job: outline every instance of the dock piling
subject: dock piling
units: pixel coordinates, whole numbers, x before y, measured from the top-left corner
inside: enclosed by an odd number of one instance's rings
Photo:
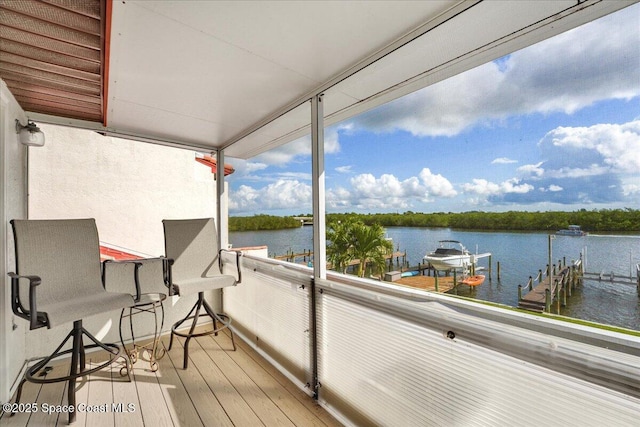
[[[556,298],[557,304],[556,302],[557,310],[557,314],[560,314],[561,304],[561,291],[562,281],[558,282],[558,278],[555,278],[554,285],[555,283],[556,291]]]
[[[489,255],[488,268],[489,278],[491,281],[492,273],[492,257],[493,256]]]
[[[551,310],[551,292],[549,288],[545,289],[545,312],[549,313]]]

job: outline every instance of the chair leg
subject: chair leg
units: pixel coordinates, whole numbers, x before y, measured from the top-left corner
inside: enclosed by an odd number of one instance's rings
[[[15,403],[20,403],[21,396],[22,392],[22,388],[25,382],[31,378],[29,377],[35,376],[41,369],[45,368],[44,375],[46,379],[46,373],[49,371],[45,367],[50,361],[61,354],[64,354],[69,352],[68,350],[64,352],[60,352],[61,348],[66,344],[69,339],[73,337],[73,329],[54,351],[51,355],[38,362],[30,368],[28,369],[19,386],[17,391]],[[14,411],[10,416],[16,415]],[[45,381],[39,381],[41,383]]]
[[[187,369],[188,365],[188,349],[191,338],[193,338],[193,334],[199,317],[200,310],[202,306],[203,299],[203,295],[201,292],[198,301],[196,304],[196,309],[190,329],[187,337],[185,341],[184,348],[183,369]]]
[[[169,345],[167,351],[171,351],[171,347],[172,348],[174,333],[173,334],[173,330],[170,335],[170,340]]]
[[[84,345],[81,345],[80,347],[79,362],[80,360],[79,369],[80,372],[84,372],[86,368],[86,356],[85,349]]]
[[[172,327],[170,338],[170,341],[168,349],[170,351],[172,347],[174,335],[177,333],[173,332],[178,328],[186,321],[190,318],[191,315],[197,307],[199,300],[190,310],[188,314],[182,319],[175,323]]]
[[[84,362],[84,352],[82,340],[82,320],[74,321],[73,328],[73,346],[69,378],[68,383],[68,404],[75,409],[76,406],[76,380],[79,369],[79,365],[80,361]],[[76,416],[76,411],[69,411],[69,424],[75,422]]]
[[[16,398],[15,403],[17,404],[21,403],[20,402],[22,391],[23,386],[26,381],[26,377],[23,377],[18,387],[16,394]],[[9,417],[13,417],[17,412],[11,412],[9,416]]]
[[[204,298],[204,292],[199,292],[197,301],[191,309],[186,317],[177,322],[172,326],[169,346],[168,350],[171,350],[174,335],[180,336],[186,338],[184,346],[184,353],[183,368],[186,369],[188,365],[188,349],[189,343],[192,338],[202,336],[216,334],[221,330],[225,328],[229,328],[234,352],[236,348],[233,331],[229,327],[231,320],[225,315],[216,313],[207,302]],[[206,314],[211,318],[214,326],[214,330],[200,333],[194,333],[199,317]],[[191,326],[188,333],[181,333],[176,330],[184,323],[192,318]],[[201,307],[205,309],[205,313],[200,314]],[[222,325],[218,329],[218,322]]]
[[[217,331],[218,329],[216,325],[216,320],[223,325],[221,329],[225,327],[228,328],[231,335],[231,339],[232,343],[233,351],[236,351],[236,347],[234,337],[233,331],[228,327],[230,323],[229,319],[226,323],[211,307],[205,300],[204,305],[205,310],[209,316],[213,319],[215,334],[217,337]]]
[[[65,381],[68,387],[67,394],[68,405],[76,405],[76,383],[77,378],[83,377],[91,374],[103,369],[108,366],[121,356],[121,349],[115,344],[106,344],[99,341],[85,329],[82,326],[82,321],[78,320],[73,323],[73,329],[51,355],[43,359],[28,369],[18,388],[15,403],[19,403],[21,397],[23,386],[26,381],[39,384],[46,384]],[[47,366],[51,360],[71,353],[71,361],[68,375],[60,377],[50,378],[46,374],[42,379],[42,373],[47,374],[51,368]],[[110,355],[109,360],[97,366],[90,369],[86,369],[86,348],[100,348],[106,350]],[[69,413],[69,423],[73,423],[77,417],[75,411]],[[84,336],[87,336],[94,344],[84,346],[83,342]],[[70,339],[72,339],[72,348],[67,350],[61,350]]]
[[[125,364],[127,367],[127,373],[128,381],[131,382],[131,377],[130,372],[128,368],[128,363],[129,361],[125,351],[125,355],[121,354],[124,349],[124,346],[121,348],[115,344],[107,343],[103,343],[100,341],[88,331],[82,327],[82,334],[90,339],[94,344],[88,346],[82,345],[81,348],[81,354],[84,353],[86,348],[94,348],[98,347],[101,348],[109,353],[113,356],[108,363],[105,363],[96,368],[91,370],[86,373],[88,374],[107,366],[114,361],[120,357],[124,359]]]

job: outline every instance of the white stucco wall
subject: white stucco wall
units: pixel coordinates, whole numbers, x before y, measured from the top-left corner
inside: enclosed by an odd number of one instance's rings
[[[215,184],[214,177],[209,168],[195,161],[195,153],[188,150],[173,148],[103,136],[94,132],[50,125],[39,125],[47,137],[43,148],[31,148],[29,155],[29,218],[34,219],[45,219],[90,217],[96,219],[101,241],[146,254],[157,256],[164,253],[163,229],[161,221],[166,218],[191,218],[215,216]]]

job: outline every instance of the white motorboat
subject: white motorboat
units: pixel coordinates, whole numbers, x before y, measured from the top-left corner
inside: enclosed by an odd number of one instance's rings
[[[461,269],[469,267],[469,266],[476,261],[472,254],[463,246],[461,242],[454,240],[441,240],[439,243],[439,247],[434,251],[427,254],[424,258],[425,261],[429,262],[431,266],[437,270]]]
[[[583,231],[579,225],[569,225],[567,229],[562,229],[557,231],[556,233],[557,235],[570,236],[583,236],[587,235],[587,232]]]

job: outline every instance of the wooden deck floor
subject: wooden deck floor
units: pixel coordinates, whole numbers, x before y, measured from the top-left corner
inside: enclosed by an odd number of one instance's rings
[[[236,337],[237,351],[230,351],[231,341],[227,335],[220,333],[218,337],[208,336],[193,339],[189,347],[190,363],[187,370],[182,370],[182,346],[177,345],[160,360],[158,372],[152,373],[147,362],[140,360],[134,365],[132,381],[128,382],[119,375],[120,362],[94,374],[78,385],[76,398],[79,407],[82,402],[97,409],[110,408],[105,412],[77,412],[76,426],[263,426],[340,426],[338,422],[312,399],[300,390],[253,350]],[[66,401],[65,383],[42,384],[25,383],[21,403],[37,403],[38,413],[18,413],[11,417],[5,413],[0,419],[1,427],[20,426],[52,426],[68,424],[68,413],[45,414],[42,410],[47,405],[64,405]],[[114,411],[111,404],[121,404],[127,412]],[[63,360],[55,366],[53,371],[66,369]],[[94,353],[92,363],[97,363],[100,355]],[[164,342],[168,347],[168,337],[163,337]]]
[[[436,291],[436,287],[435,283],[436,281],[435,277],[420,275],[415,276],[403,277],[394,282],[394,283],[419,289],[430,291]],[[438,277],[438,292],[446,293],[447,292],[454,288],[454,284],[452,275],[447,277]]]

